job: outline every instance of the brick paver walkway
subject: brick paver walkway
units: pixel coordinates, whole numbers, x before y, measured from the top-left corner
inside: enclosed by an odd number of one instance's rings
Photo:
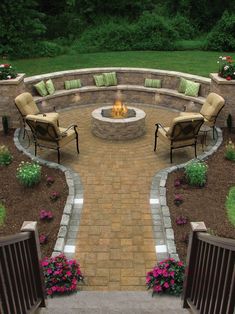
[[[83,290],[145,290],[145,275],[156,263],[156,256],[153,239],[151,215],[149,201],[150,188],[153,176],[159,170],[169,166],[169,149],[163,142],[159,141],[159,152],[153,153],[153,146],[155,126],[156,121],[166,126],[177,113],[146,106],[138,106],[146,112],[146,124],[147,130],[146,135],[134,140],[124,141],[108,141],[93,136],[90,131],[91,113],[97,106],[88,106],[66,111],[60,113],[60,125],[65,126],[74,122],[78,124],[80,140],[80,156],[76,154],[74,142],[62,150],[61,163],[72,168],[80,174],[84,189],[84,203],[77,240],[76,252],[75,256],[80,262],[82,270],[86,278],[86,284]],[[173,162],[179,163],[193,158],[193,149],[186,148],[173,152]],[[50,152],[50,156],[44,158],[56,161],[56,154]]]

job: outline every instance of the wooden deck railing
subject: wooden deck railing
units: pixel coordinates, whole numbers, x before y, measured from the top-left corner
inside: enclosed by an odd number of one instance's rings
[[[39,307],[45,307],[45,295],[44,293],[42,272],[40,266],[40,248],[37,229],[37,222],[24,222],[24,223],[21,229],[21,233],[5,237],[0,239],[0,314],[24,314],[32,313]]]
[[[207,230],[203,222],[191,223],[192,229],[192,233],[190,238],[188,250],[186,274],[184,283],[183,302],[183,307],[188,308],[190,307],[193,313],[216,314],[231,314],[235,313],[235,240],[213,236],[207,233]]]

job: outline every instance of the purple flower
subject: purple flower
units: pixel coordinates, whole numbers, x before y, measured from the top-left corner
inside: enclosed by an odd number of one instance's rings
[[[181,184],[180,179],[175,179],[174,184],[175,187],[180,187]]]
[[[49,176],[46,178],[46,182],[48,186],[51,186],[54,182],[55,181],[53,177]]]
[[[40,219],[43,220],[51,220],[53,217],[52,211],[47,211],[44,209],[43,208],[40,212]]]
[[[182,225],[186,224],[188,220],[187,217],[181,216],[180,216],[176,218],[176,224],[178,225]]]
[[[174,204],[178,206],[183,203],[183,199],[182,195],[178,194],[175,194],[174,200]]]
[[[60,196],[60,193],[55,191],[51,193],[50,198],[52,201],[56,201]]]
[[[46,244],[48,239],[46,235],[42,234],[39,236],[39,240],[40,244]]]

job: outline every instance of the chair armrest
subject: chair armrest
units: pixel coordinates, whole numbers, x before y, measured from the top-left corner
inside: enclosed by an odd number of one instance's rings
[[[68,130],[73,128],[75,132],[77,132],[76,127],[77,129],[77,125],[75,124],[71,124],[73,125],[68,126],[61,134],[62,137],[67,135],[67,132]]]
[[[167,130],[163,127],[161,123],[156,123],[158,124],[155,124],[157,128],[158,131],[159,127],[161,127],[167,134]]]

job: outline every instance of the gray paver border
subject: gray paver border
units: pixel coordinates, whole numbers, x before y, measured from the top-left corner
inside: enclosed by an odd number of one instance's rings
[[[166,196],[166,183],[168,174],[183,168],[193,159],[188,162],[166,168],[156,173],[153,178],[152,183],[150,194],[150,202],[152,215],[153,227],[154,241],[156,250],[157,260],[160,261],[166,258],[170,257],[179,260],[179,257],[176,248],[174,236],[174,232],[172,226],[170,213],[169,208],[167,205]],[[205,160],[215,152],[216,152],[222,143],[223,139],[222,134],[222,130],[216,127],[217,135],[216,141],[214,145],[208,145],[205,152],[204,152],[195,159],[199,160]],[[163,226],[163,229],[158,227]]]
[[[69,192],[63,212],[60,224],[60,228],[58,233],[57,238],[52,255],[53,256],[57,255],[61,253],[65,253],[69,258],[73,258],[75,250],[71,250],[66,253],[66,246],[68,247],[75,244],[73,240],[77,238],[76,237],[79,227],[80,218],[83,205],[83,189],[81,181],[79,174],[75,172],[69,168],[59,164],[45,160],[32,154],[25,148],[21,144],[19,140],[20,129],[16,129],[14,135],[14,143],[18,150],[22,152],[34,161],[46,166],[50,168],[58,169],[64,173],[69,190]],[[81,200],[78,205],[77,200]]]

